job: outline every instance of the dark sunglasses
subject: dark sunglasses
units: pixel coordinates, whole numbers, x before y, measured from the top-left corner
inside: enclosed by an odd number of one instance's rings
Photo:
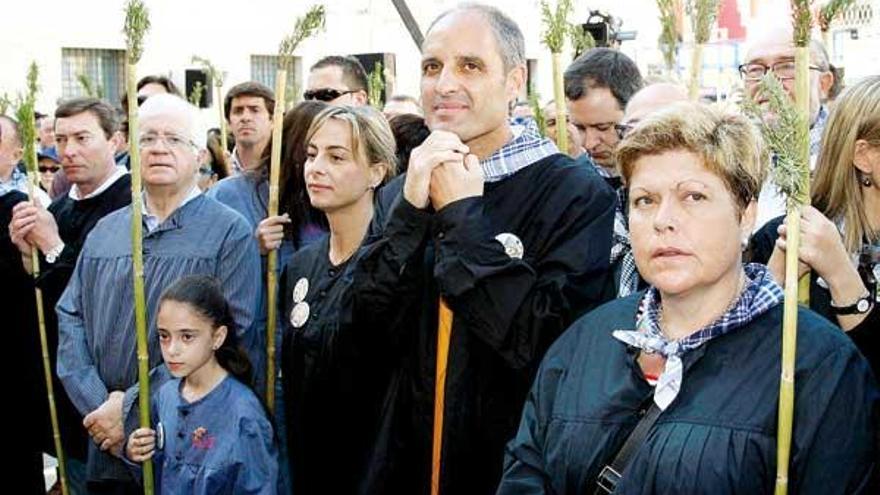
[[[323,89],[308,90],[303,93],[303,98],[308,101],[315,100],[326,102],[332,101],[344,95],[356,92],[356,90],[341,91],[331,88],[321,88]]]
[[[56,172],[58,171],[60,167],[56,166],[55,167],[45,166],[39,166],[38,169],[40,173],[52,172]]]

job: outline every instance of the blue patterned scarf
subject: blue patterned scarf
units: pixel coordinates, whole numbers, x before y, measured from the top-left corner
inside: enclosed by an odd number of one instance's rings
[[[675,399],[681,387],[683,368],[681,356],[715,338],[733,331],[744,326],[780,303],[784,297],[783,290],[773,279],[768,269],[763,265],[752,263],[744,266],[747,283],[735,304],[715,321],[682,339],[671,341],[663,333],[660,327],[661,303],[658,290],[653,287],[649,288],[642,298],[636,320],[637,330],[615,330],[612,335],[627,344],[641,349],[648,353],[658,353],[667,358],[665,368],[656,385],[654,396],[655,403],[663,410]]]

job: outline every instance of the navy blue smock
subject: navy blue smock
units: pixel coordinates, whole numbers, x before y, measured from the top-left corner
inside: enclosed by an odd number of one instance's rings
[[[662,414],[632,459],[615,494],[749,494],[772,493],[775,481],[777,414],[780,369],[782,305],[778,305],[747,325],[711,341],[683,356],[684,378],[678,397]],[[508,446],[499,494],[553,493],[558,494],[592,493],[600,470],[611,461],[639,420],[639,410],[653,394],[636,361],[637,351],[611,336],[614,329],[633,329],[640,294],[606,304],[577,321],[549,350],[527,400],[517,436]],[[800,309],[795,382],[795,423],[792,443],[789,493],[843,494],[878,493],[868,486],[876,457],[876,420],[880,395],[867,362],[842,332],[812,311]]]

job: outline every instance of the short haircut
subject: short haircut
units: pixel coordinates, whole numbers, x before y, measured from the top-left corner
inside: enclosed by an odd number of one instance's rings
[[[637,66],[629,57],[617,50],[606,48],[594,48],[581,55],[564,71],[564,90],[567,100],[575,101],[583,97],[590,88],[608,88],[618,102],[622,111],[631,97],[643,86],[643,81]]]
[[[310,68],[310,71],[327,67],[339,67],[342,71],[342,78],[349,90],[354,91],[362,90],[366,91],[368,87],[368,81],[365,69],[359,60],[353,56],[334,56],[323,57]]]
[[[224,103],[224,110],[225,118],[229,120],[232,102],[235,98],[244,96],[259,97],[263,99],[267,110],[270,116],[274,115],[275,97],[274,92],[269,88],[263,84],[255,81],[248,81],[236,85],[230,88],[226,95]]]
[[[144,121],[148,119],[160,116],[167,116],[178,117],[182,119],[185,126],[181,131],[184,135],[193,144],[198,148],[204,148],[204,144],[203,133],[199,131],[197,109],[181,97],[170,94],[158,94],[147,99],[139,108],[139,112],[138,116],[140,121]]]
[[[643,157],[657,155],[672,151],[688,151],[697,155],[707,169],[722,179],[741,213],[753,201],[757,199],[767,173],[768,155],[760,134],[757,129],[745,116],[695,102],[680,102],[653,114],[643,121],[619,143],[616,153],[616,159],[625,183],[630,183],[636,161]]]
[[[446,11],[435,18],[426,32],[426,36],[440,20],[455,12],[474,11],[484,16],[488,23],[496,41],[497,47],[504,66],[504,71],[508,72],[518,66],[526,63],[524,37],[517,23],[496,7],[477,3],[466,3]]]
[[[161,75],[148,75],[139,80],[136,86],[137,91],[139,91],[145,86],[149,84],[157,84],[163,86],[167,93],[183,97],[182,93],[169,77]]]
[[[76,97],[64,101],[57,107],[55,112],[56,126],[57,124],[57,119],[75,116],[85,112],[89,113],[96,117],[105,136],[108,139],[119,130],[119,121],[117,111],[107,101],[92,97]]]
[[[10,123],[12,131],[12,139],[16,142],[18,146],[22,145],[18,121],[12,117],[4,114],[0,114],[0,118]],[[0,128],[0,138],[2,138],[2,128]]]

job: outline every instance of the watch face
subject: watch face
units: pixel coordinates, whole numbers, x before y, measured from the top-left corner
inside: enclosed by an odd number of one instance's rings
[[[857,302],[856,308],[859,313],[864,313],[868,311],[870,304],[868,300],[866,299],[862,299]]]

